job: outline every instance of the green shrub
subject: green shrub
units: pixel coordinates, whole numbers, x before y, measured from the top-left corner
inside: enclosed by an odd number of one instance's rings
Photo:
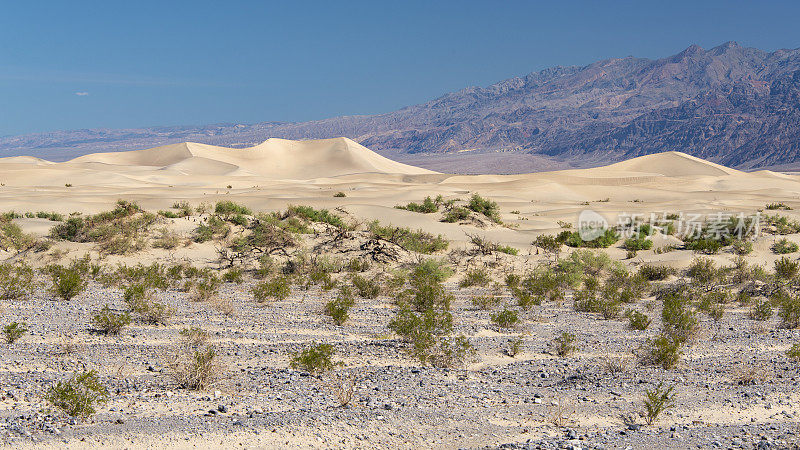
[[[785,238],[782,238],[773,244],[771,248],[772,251],[777,254],[786,254],[793,253],[798,251],[798,244],[790,241]]]
[[[369,224],[369,231],[373,239],[381,239],[397,245],[405,250],[425,254],[431,254],[448,248],[449,242],[441,235],[436,236],[421,230],[414,231],[409,228],[391,226],[393,225],[382,226],[377,220]]]
[[[243,283],[243,273],[241,269],[235,268],[229,268],[225,273],[222,278],[224,282],[240,284]]]
[[[702,238],[700,239],[690,239],[684,240],[685,248],[698,253],[707,254],[718,254],[724,245],[724,243],[717,239],[709,238]]]
[[[785,353],[791,360],[796,361],[800,361],[800,344],[793,344]]]
[[[561,357],[565,357],[571,354],[577,350],[576,341],[576,335],[566,332],[562,332],[562,334],[553,339],[553,346],[555,351],[557,355]]]
[[[764,321],[768,320],[772,317],[773,313],[772,305],[766,300],[765,300],[755,302],[750,311],[749,315],[751,319],[760,321]]]
[[[351,281],[358,295],[363,298],[370,299],[376,299],[381,293],[381,283],[377,276],[370,280],[355,273],[351,278]]]
[[[95,409],[96,405],[104,403],[107,401],[109,395],[107,389],[101,384],[96,372],[92,371],[76,372],[67,381],[59,381],[49,389],[45,397],[52,405],[72,417],[87,417],[95,413]]]
[[[682,344],[695,335],[698,329],[698,322],[694,311],[688,297],[677,292],[672,292],[663,296],[662,321],[665,334],[669,335],[677,344]]]
[[[770,210],[792,210],[792,208],[781,202],[774,202],[766,205],[765,209]]]
[[[24,263],[14,264],[9,264],[0,264],[0,300],[18,300],[33,295],[35,285],[33,269]]]
[[[50,276],[52,281],[51,290],[53,294],[62,299],[68,301],[84,292],[88,284],[78,267],[74,263],[68,267],[57,265],[47,266],[46,271]]]
[[[703,286],[709,286],[718,281],[721,274],[719,268],[718,270],[713,260],[705,258],[697,258],[692,262],[687,270],[687,276],[691,278],[696,283]]]
[[[329,344],[319,344],[313,343],[299,352],[294,354],[291,361],[291,367],[297,369],[305,371],[317,375],[332,370],[334,367],[331,357],[335,354],[335,350],[333,346]]]
[[[791,295],[783,295],[778,298],[779,310],[778,315],[782,320],[781,325],[786,328],[793,329],[800,327],[800,297],[795,294]]]
[[[671,369],[677,365],[680,360],[682,352],[680,348],[681,344],[672,335],[663,333],[653,340],[648,341],[648,351],[644,361],[660,366],[666,370]]]
[[[651,320],[647,315],[636,310],[628,309],[624,315],[629,319],[629,328],[636,330],[645,330],[650,326]]]
[[[466,208],[472,211],[483,215],[495,223],[501,223],[499,212],[499,208],[496,202],[486,199],[485,199],[476,193],[472,195],[469,202],[466,206]]]
[[[180,217],[188,217],[194,215],[194,210],[190,204],[186,201],[175,202],[172,206],[173,210],[174,209],[180,210],[177,215]]]
[[[336,193],[332,196],[338,198],[342,198],[346,197],[346,194],[344,192],[340,191]]]
[[[452,207],[447,210],[443,215],[441,221],[448,223],[455,223],[463,221],[469,218],[470,214],[469,210],[463,207]]]
[[[798,266],[799,266],[797,261],[793,261],[788,258],[784,256],[779,259],[775,261],[774,265],[775,271],[775,275],[780,279],[786,280],[790,280],[795,277],[798,273]]]
[[[504,245],[497,245],[496,250],[498,252],[511,255],[516,256],[519,254],[519,250],[516,248],[510,246]]]
[[[17,322],[12,322],[3,328],[3,332],[4,338],[7,344],[12,344],[24,335],[28,330],[27,324],[24,322],[19,323]]]
[[[336,298],[326,303],[325,308],[325,314],[331,317],[337,325],[341,326],[346,322],[349,317],[349,310],[355,303],[352,293],[348,287],[342,287]]]
[[[506,309],[490,315],[490,319],[493,324],[500,328],[513,328],[519,324],[519,320],[518,313],[513,310]]]
[[[24,233],[19,226],[9,221],[0,220],[0,249],[7,251],[15,250],[18,253],[32,249],[37,245],[37,239],[32,235]]]
[[[195,290],[193,299],[196,301],[205,301],[209,300],[217,295],[221,284],[221,280],[215,273],[205,272],[197,281],[194,286]]]
[[[221,215],[227,217],[231,217],[237,215],[253,215],[252,210],[242,205],[237,204],[232,201],[221,201],[216,203],[214,210],[215,214]]]
[[[665,410],[675,407],[675,396],[673,393],[674,385],[666,389],[663,388],[663,383],[659,383],[657,387],[653,390],[646,390],[645,395],[644,404],[645,410],[643,414],[648,425],[652,425]]]
[[[626,239],[623,244],[623,248],[627,250],[635,252],[642,250],[648,250],[652,248],[653,244],[652,240],[648,240],[646,236],[644,237],[635,237]]]
[[[404,206],[399,205],[394,208],[401,209],[426,214],[438,212],[439,208],[442,203],[442,199],[441,195],[434,200],[429,196],[425,198],[422,204],[411,202]]]
[[[650,281],[659,281],[667,279],[670,275],[674,275],[678,272],[674,268],[667,266],[659,265],[645,264],[640,266],[638,272],[640,276]]]
[[[566,234],[557,236],[549,235],[538,235],[531,245],[533,245],[552,255],[558,255],[560,252],[566,238],[571,235],[568,231]]]
[[[349,228],[342,218],[340,216],[330,213],[327,209],[317,210],[309,206],[289,206],[287,209],[286,216],[289,217],[294,216],[299,217],[311,222],[324,223],[343,230]]]
[[[590,241],[584,241],[580,236],[579,232],[575,231],[568,234],[564,242],[568,246],[578,248],[578,247],[593,248],[605,248],[609,247],[618,241],[619,237],[615,230],[609,228],[604,231],[602,235]]]
[[[459,283],[459,287],[463,288],[475,286],[487,286],[491,281],[485,269],[477,268],[466,272],[463,279]]]
[[[180,217],[179,216],[178,214],[174,212],[166,210],[160,210],[156,213],[159,215],[166,218],[176,219]]]
[[[487,295],[485,296],[475,296],[471,298],[471,302],[474,307],[483,310],[488,310],[498,305],[502,302],[502,299],[493,295]]]
[[[129,313],[115,313],[107,304],[92,316],[92,322],[97,329],[105,334],[114,335],[118,335],[124,327],[130,324],[131,320]]]
[[[194,241],[198,243],[202,243],[207,241],[224,238],[227,236],[230,231],[230,226],[217,216],[210,216],[205,223],[202,223],[197,226],[194,231]]]
[[[732,250],[736,255],[746,255],[751,253],[753,249],[752,241],[739,239],[735,239],[731,242]]]
[[[252,291],[257,302],[262,303],[272,300],[282,301],[289,297],[291,292],[288,279],[284,277],[276,277],[271,280],[260,283],[255,286]]]

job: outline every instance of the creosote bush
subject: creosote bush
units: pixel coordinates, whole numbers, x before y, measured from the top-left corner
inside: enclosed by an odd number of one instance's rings
[[[291,291],[290,290],[289,280],[285,277],[275,277],[273,279],[259,283],[252,290],[255,300],[260,303],[264,303],[273,300],[282,301],[289,297]]]
[[[19,323],[17,322],[12,322],[3,328],[3,335],[4,339],[7,344],[12,344],[24,335],[28,330],[27,324],[24,322]]]
[[[17,300],[31,296],[33,293],[35,285],[34,278],[34,270],[24,263],[14,264],[0,264],[0,300]]]
[[[130,324],[131,320],[129,313],[118,313],[111,309],[108,305],[104,305],[100,310],[93,315],[92,320],[93,325],[100,331],[106,334],[113,335],[118,335],[124,327]]]
[[[472,211],[483,215],[495,223],[502,223],[499,213],[499,208],[496,202],[486,199],[485,199],[476,193],[472,195],[466,207],[468,209]]]
[[[654,390],[646,390],[645,394],[644,405],[645,410],[643,415],[648,425],[652,425],[665,410],[675,407],[675,396],[673,393],[674,385],[664,389],[662,381]]]
[[[380,295],[382,290],[380,281],[377,276],[371,279],[368,279],[355,273],[351,278],[351,281],[358,295],[363,298],[370,299],[375,299]]]
[[[576,341],[576,337],[574,334],[566,332],[562,332],[562,334],[558,336],[554,339],[552,343],[554,350],[558,356],[565,357],[573,353],[577,350]]]
[[[291,367],[299,370],[303,370],[312,374],[318,375],[333,369],[335,365],[331,359],[335,352],[335,348],[330,344],[320,343],[322,344],[312,343],[301,351],[293,354],[291,362]]]
[[[488,286],[491,280],[485,269],[477,268],[466,272],[463,279],[459,283],[459,287],[463,288],[475,286],[479,286],[484,287]]]
[[[774,243],[771,248],[772,251],[777,254],[786,254],[793,253],[798,251],[798,244],[790,241],[786,238],[782,238]]]
[[[490,319],[493,324],[500,328],[512,328],[518,325],[520,321],[519,318],[518,313],[513,310],[506,309],[490,315]]]
[[[340,289],[339,294],[333,299],[326,303],[325,308],[325,314],[331,317],[337,325],[341,326],[346,322],[349,317],[349,310],[355,303],[351,290],[345,286]]]
[[[638,311],[632,309],[628,309],[624,315],[629,319],[629,328],[636,330],[645,330],[650,326],[651,320],[647,315]]]
[[[84,418],[96,413],[95,407],[107,401],[109,395],[107,389],[101,384],[96,372],[92,371],[76,372],[67,380],[59,381],[48,390],[45,399],[58,409],[70,416]]]
[[[800,344],[794,344],[784,353],[793,361],[800,361]]]
[[[45,270],[50,276],[52,281],[51,292],[56,296],[64,300],[68,301],[84,292],[88,284],[78,264],[74,262],[70,266],[66,267],[59,265],[54,265],[48,266]]]
[[[405,250],[425,254],[431,254],[448,248],[449,242],[442,235],[434,236],[433,234],[420,230],[415,231],[406,227],[387,226],[381,225],[378,221],[370,222],[368,229],[373,239],[381,239],[397,245]]]

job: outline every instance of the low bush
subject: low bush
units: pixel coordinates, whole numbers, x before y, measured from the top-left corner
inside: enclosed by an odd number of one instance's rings
[[[260,303],[264,303],[268,301],[275,300],[282,301],[289,297],[291,292],[288,279],[284,277],[276,277],[271,280],[262,282],[256,285],[252,290],[255,300]]]
[[[51,292],[58,297],[64,300],[68,301],[84,292],[88,284],[84,277],[84,275],[76,264],[74,263],[67,267],[56,265],[48,266],[45,270],[50,276],[52,281],[51,288]]]
[[[792,210],[792,208],[781,202],[773,202],[773,203],[766,204],[765,209],[770,210]]]
[[[668,370],[676,366],[679,362],[682,354],[681,345],[672,335],[663,333],[654,339],[648,341],[647,346],[647,352],[644,358],[645,363],[661,366],[663,369]]]
[[[578,231],[570,232],[565,238],[564,243],[568,246],[578,248],[608,248],[619,240],[619,236],[614,229],[608,228],[598,237],[592,240],[588,241],[583,240]]]
[[[17,322],[12,322],[3,328],[3,333],[4,339],[7,344],[12,344],[24,335],[28,330],[27,324],[24,322],[19,323]]]
[[[294,354],[291,361],[291,367],[299,370],[303,370],[312,374],[318,375],[331,370],[335,367],[331,358],[335,353],[335,348],[330,344],[321,344],[313,343],[301,351]]]
[[[441,221],[448,223],[455,223],[459,222],[464,221],[470,217],[470,211],[463,207],[450,207],[443,215]]]
[[[246,215],[250,216],[253,214],[251,210],[245,206],[237,204],[232,201],[221,201],[216,203],[214,210],[215,214],[217,214],[229,218],[238,215]]]
[[[676,274],[677,272],[674,268],[667,266],[659,265],[645,264],[639,267],[638,274],[644,278],[650,281],[661,281],[666,279],[670,276]]]
[[[490,284],[491,280],[487,273],[485,269],[477,268],[466,272],[463,279],[459,283],[459,287],[463,288],[475,286],[480,286],[485,287]]]
[[[92,316],[92,322],[98,331],[111,335],[118,335],[124,327],[130,324],[131,320],[130,314],[126,313],[118,313],[111,309],[108,305],[105,305]]]
[[[793,253],[798,251],[798,244],[790,241],[786,238],[782,238],[773,244],[771,248],[772,251],[777,254],[786,254]]]
[[[225,369],[219,361],[219,357],[215,349],[208,345],[194,345],[185,341],[167,363],[168,373],[180,388],[197,391],[205,389],[221,379]]]
[[[349,228],[342,218],[336,214],[330,213],[327,209],[318,210],[308,206],[289,206],[286,213],[286,217],[299,217],[310,222],[324,223],[332,226],[338,229],[344,230]]]
[[[553,340],[552,344],[555,352],[558,356],[563,357],[568,356],[573,353],[577,350],[576,341],[576,335],[566,332],[562,332],[562,334],[558,336]]]
[[[176,248],[180,245],[182,240],[181,235],[167,228],[163,228],[158,231],[158,235],[154,239],[152,244],[154,248],[160,248],[168,250],[171,250]]]
[[[429,196],[425,198],[421,204],[411,202],[404,206],[400,205],[394,207],[400,209],[421,213],[428,214],[438,212],[439,208],[443,202],[442,196],[438,195],[435,200]]]
[[[675,396],[673,392],[674,387],[663,388],[663,383],[659,383],[655,389],[646,391],[645,393],[644,406],[645,410],[643,415],[648,425],[652,425],[665,410],[675,407]]]
[[[795,277],[798,273],[799,265],[797,261],[793,261],[788,258],[784,256],[774,262],[775,276],[780,279],[785,280],[790,280]]]
[[[781,325],[785,328],[794,329],[800,327],[800,296],[793,294],[785,294],[776,298],[779,306],[778,316],[782,319]]]
[[[24,263],[14,264],[0,264],[0,300],[18,300],[33,295],[35,285],[33,269]]]
[[[348,287],[342,287],[336,297],[325,304],[325,314],[331,317],[336,324],[340,326],[344,324],[349,319],[349,310],[355,303],[352,293]]]
[[[338,198],[342,198],[346,197],[346,194],[344,192],[340,191],[333,195],[333,197]]]
[[[414,231],[409,228],[401,227],[396,227],[391,225],[385,226],[381,225],[377,220],[369,224],[369,231],[373,239],[381,239],[395,244],[407,251],[410,251],[425,254],[431,254],[448,248],[449,242],[441,235],[436,236],[421,230]]]
[[[697,333],[698,329],[698,322],[689,297],[684,293],[672,292],[662,296],[663,309],[662,307],[662,320],[664,333],[668,335],[678,344],[683,344]]]
[[[218,293],[221,283],[221,279],[215,274],[207,271],[198,279],[194,285],[194,293],[193,300],[198,301],[206,301],[215,297]]]
[[[371,279],[368,279],[355,273],[351,278],[351,281],[358,295],[363,298],[370,299],[375,299],[380,295],[382,290],[380,281],[377,276]]]
[[[490,316],[491,323],[500,328],[512,328],[516,327],[519,323],[519,317],[517,312],[513,310],[505,309],[503,310],[491,315]]]
[[[466,207],[468,209],[479,214],[482,214],[493,222],[497,223],[501,223],[499,212],[499,208],[496,202],[486,199],[485,199],[476,193],[472,195]]]
[[[731,243],[731,247],[733,252],[738,255],[745,255],[750,254],[753,250],[753,245],[751,241],[747,240],[738,239],[734,239]]]
[[[235,268],[231,268],[226,271],[222,277],[223,282],[231,283],[242,284],[244,280],[243,277],[243,273],[241,269]]]
[[[785,353],[791,360],[796,361],[800,361],[800,344],[793,344]]]
[[[95,407],[107,401],[109,394],[106,388],[102,385],[96,372],[92,371],[76,372],[67,381],[59,381],[48,390],[44,398],[55,407],[72,417],[84,418],[96,413]]]
[[[772,306],[770,302],[766,300],[758,301],[753,304],[749,313],[749,317],[754,320],[763,321],[769,320],[773,315],[773,310]]]
[[[499,305],[502,301],[502,299],[496,296],[492,295],[486,295],[484,296],[475,296],[471,298],[471,302],[474,307],[483,310],[488,310],[493,308]]]
[[[645,330],[650,326],[651,320],[647,315],[636,310],[628,309],[624,315],[629,319],[629,327],[634,330],[638,330],[640,331]]]

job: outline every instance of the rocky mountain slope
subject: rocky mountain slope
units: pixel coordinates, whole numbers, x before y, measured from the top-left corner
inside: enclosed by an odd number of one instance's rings
[[[270,137],[301,139],[347,136],[374,150],[418,154],[443,154],[467,151],[522,153],[579,166],[597,165],[657,152],[676,150],[739,168],[784,167],[799,163],[800,129],[800,49],[767,52],[729,42],[708,50],[693,45],[673,56],[655,60],[631,57],[604,60],[582,67],[557,67],[506,80],[485,88],[472,87],[390,113],[372,116],[348,116],[303,123],[226,124],[194,127],[171,127],[119,130],[79,130],[0,138],[0,156],[26,154],[59,159],[97,151],[127,150],[183,141],[192,141],[229,146],[251,146]]]

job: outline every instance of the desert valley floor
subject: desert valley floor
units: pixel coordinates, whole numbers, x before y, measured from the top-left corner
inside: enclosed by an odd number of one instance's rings
[[[30,266],[31,290],[0,299],[1,326],[24,322],[28,331],[11,344],[0,344],[0,444],[12,447],[73,448],[585,448],[798,448],[800,414],[798,359],[800,308],[798,265],[800,176],[766,171],[741,172],[676,152],[655,154],[599,168],[516,175],[448,175],[393,162],[345,138],[314,141],[271,140],[246,150],[187,143],[133,152],[92,154],[59,164],[25,156],[0,159],[0,213],[4,213],[0,238],[1,279]],[[762,231],[709,249],[665,231],[646,236],[647,247],[633,250],[623,237],[605,248],[578,248],[563,240],[548,246],[536,237],[570,234],[585,210],[596,212],[613,225],[620,217],[677,222],[690,217],[707,227],[709,218],[760,217]],[[52,401],[52,387],[78,373],[93,371],[108,394],[87,417],[72,417]],[[415,336],[393,325],[402,313],[452,317],[452,327],[433,335],[427,362],[413,352]],[[176,377],[176,353],[186,349],[214,352],[213,376],[198,387]],[[80,272],[86,288],[67,301],[54,294],[55,266]],[[669,386],[675,402],[650,424],[642,413],[647,392],[661,393]],[[411,306],[422,290],[415,282],[419,266],[443,275],[421,283],[447,306]],[[299,354],[329,344],[333,366],[323,370],[298,363]],[[117,334],[100,331],[95,316],[106,306],[112,317],[129,315],[131,321]],[[652,363],[659,338],[670,338],[677,361]],[[330,305],[343,298],[353,299],[342,325],[332,320]],[[149,322],[140,305],[159,305],[172,313]],[[431,197],[435,212],[396,208]],[[487,215],[470,203],[475,194],[497,208]],[[450,353],[458,336],[474,350],[463,355]],[[678,302],[682,340],[667,304]],[[634,317],[650,319],[643,329],[634,329]],[[140,304],[133,300],[135,286],[144,286]],[[286,283],[287,295],[276,295],[276,283]],[[372,296],[355,279],[375,286]],[[268,228],[270,241],[254,241]],[[0,294],[9,290],[0,278]]]

